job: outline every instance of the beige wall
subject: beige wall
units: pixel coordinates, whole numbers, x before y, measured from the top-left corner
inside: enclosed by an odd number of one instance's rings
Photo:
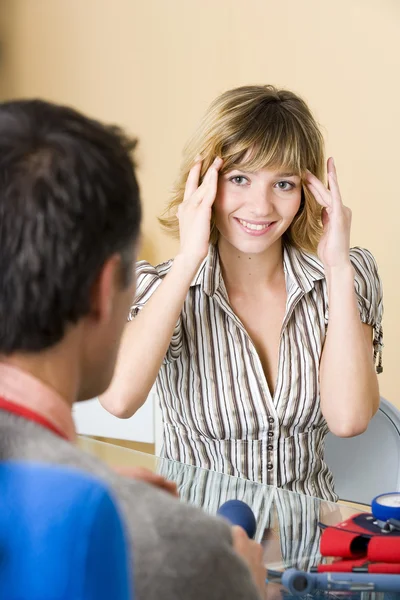
[[[178,167],[182,146],[211,99],[227,88],[249,83],[272,83],[294,89],[308,100],[324,129],[329,153],[336,157],[344,199],[353,211],[353,243],[368,247],[377,258],[385,289],[385,370],[380,380],[382,393],[400,407],[400,370],[396,363],[397,343],[400,338],[400,322],[397,313],[400,302],[399,266],[400,212],[400,121],[398,111],[400,96],[400,3],[395,0],[223,0],[0,0],[0,33],[4,45],[0,77],[0,97],[39,96],[73,105],[99,118],[120,123],[140,138],[140,173],[145,209],[143,256],[153,261],[165,259],[176,253],[177,245],[160,232],[156,219],[163,207]]]

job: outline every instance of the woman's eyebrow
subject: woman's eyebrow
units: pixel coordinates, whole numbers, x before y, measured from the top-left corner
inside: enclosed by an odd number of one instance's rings
[[[278,172],[276,175],[276,176],[281,177],[298,177],[300,176],[296,173],[290,172]]]
[[[237,171],[244,174],[253,175],[257,173],[257,170],[252,170],[248,168],[233,167],[226,172],[226,174],[231,174],[232,172]],[[290,171],[284,172],[279,172],[279,171],[274,173],[275,178],[276,177],[299,177],[301,176],[297,173],[291,172]]]
[[[253,174],[257,171],[253,171],[247,168],[243,168],[236,166],[238,167],[233,167],[229,169],[228,173],[230,173],[234,171],[238,171],[242,173],[250,174],[254,173]]]

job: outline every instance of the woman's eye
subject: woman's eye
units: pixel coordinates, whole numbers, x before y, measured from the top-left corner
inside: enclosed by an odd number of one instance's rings
[[[249,182],[248,181],[246,177],[237,175],[239,176],[230,177],[230,181],[237,185],[244,185]]]
[[[283,191],[288,191],[294,189],[295,186],[296,185],[291,182],[287,181],[281,181],[276,184],[277,188]]]

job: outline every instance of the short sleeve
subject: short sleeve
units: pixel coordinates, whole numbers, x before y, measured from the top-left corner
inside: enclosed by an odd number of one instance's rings
[[[374,334],[373,337],[374,359],[376,366],[377,373],[381,373],[383,369],[382,364],[383,334],[382,322],[383,312],[383,292],[382,283],[378,273],[378,269],[377,264],[373,256],[368,250],[356,247],[350,250],[350,258],[355,271],[355,287],[360,315],[361,321],[366,324],[372,326]]]
[[[144,306],[162,282],[162,280],[156,268],[143,260],[136,263],[136,295],[129,314],[128,320],[133,320]]]
[[[173,262],[172,260],[155,267],[143,260],[136,263],[136,295],[130,310],[128,318],[129,321],[133,320],[144,307],[148,301],[158,288],[169,271]],[[182,347],[182,324],[180,316],[174,330],[171,340],[164,362],[170,362],[176,359],[180,355]]]

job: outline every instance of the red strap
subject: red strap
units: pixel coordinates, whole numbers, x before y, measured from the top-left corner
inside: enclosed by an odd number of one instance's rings
[[[10,413],[15,414],[22,417],[26,419],[37,423],[50,430],[57,435],[65,439],[68,439],[62,432],[47,419],[41,415],[28,408],[12,402],[4,398],[0,397],[0,409]]]
[[[371,563],[368,567],[368,573],[394,574],[400,574],[400,564],[392,563],[388,563],[383,562],[379,563]]]
[[[367,555],[367,550],[369,539],[357,533],[350,532],[336,528],[329,528],[329,527],[323,531],[321,538],[320,551],[323,556],[334,556],[344,558],[360,558]]]
[[[330,564],[324,564],[318,565],[318,572],[352,572],[354,567],[363,567],[366,563],[365,557],[360,559],[336,560]]]
[[[400,564],[384,562],[371,563],[362,559],[354,560],[336,561],[331,564],[318,565],[318,572],[352,572],[353,569],[362,568],[369,573],[392,574],[400,574]]]
[[[368,559],[372,561],[383,561],[387,562],[400,563],[400,537],[397,536],[393,537],[387,537],[383,536],[376,536],[372,538],[368,547]]]

